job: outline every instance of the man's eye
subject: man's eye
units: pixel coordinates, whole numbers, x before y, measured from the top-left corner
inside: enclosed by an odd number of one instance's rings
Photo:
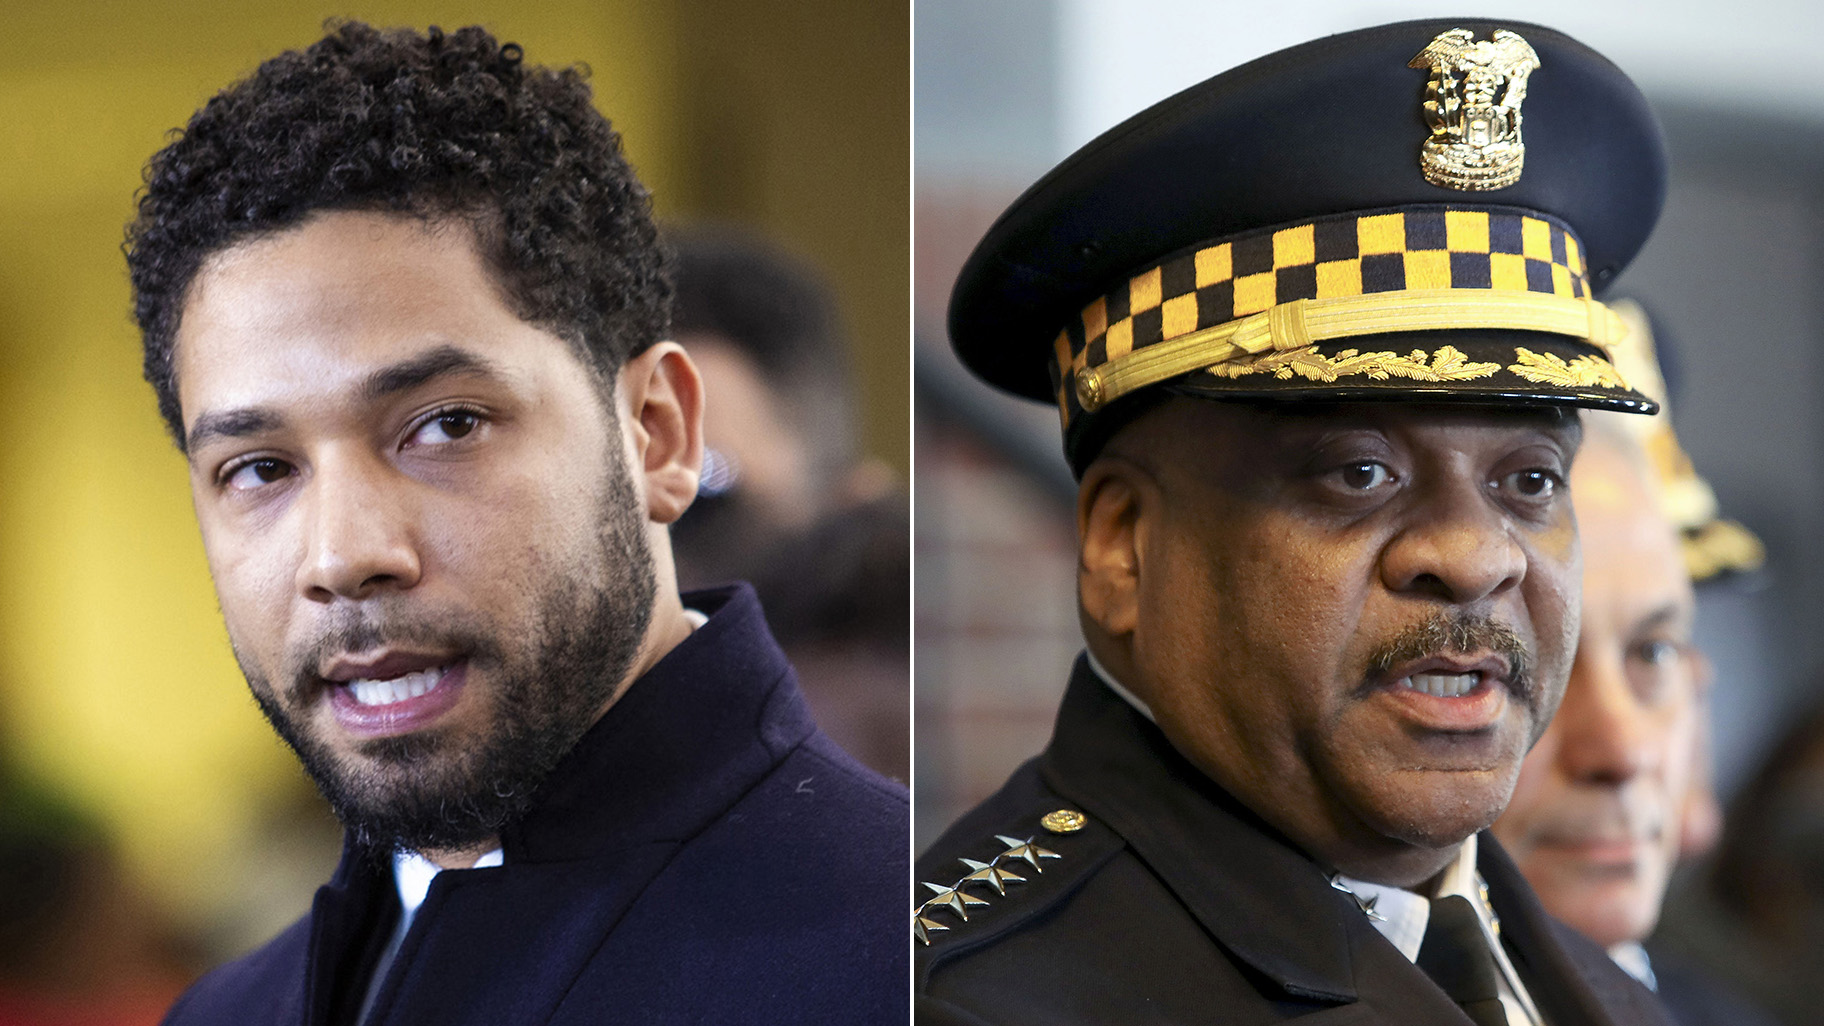
[[[1551,498],[1555,495],[1560,483],[1560,477],[1552,471],[1540,469],[1531,469],[1513,473],[1506,476],[1499,483],[1502,488],[1512,493],[1526,498],[1537,499]]]
[[[1349,489],[1361,491],[1370,490],[1381,486],[1391,480],[1391,471],[1386,465],[1371,460],[1344,466],[1339,471],[1340,481]]]
[[[482,423],[482,416],[474,411],[458,409],[439,413],[424,421],[413,433],[407,441],[408,446],[446,444],[460,440],[472,434]]]
[[[1636,648],[1636,654],[1643,662],[1656,666],[1667,666],[1676,662],[1680,655],[1680,648],[1675,642],[1656,639],[1643,642]]]
[[[260,458],[242,464],[232,469],[224,478],[224,485],[236,490],[250,490],[285,479],[295,473],[295,468],[285,461],[273,458]]]

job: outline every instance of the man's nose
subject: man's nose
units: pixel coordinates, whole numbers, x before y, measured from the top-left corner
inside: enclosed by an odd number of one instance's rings
[[[1580,644],[1571,677],[1552,727],[1560,732],[1558,760],[1565,773],[1573,780],[1596,783],[1621,783],[1652,768],[1658,753],[1648,715],[1634,691],[1626,673],[1625,654],[1619,646]]]
[[[1527,571],[1527,555],[1514,536],[1512,522],[1496,506],[1479,482],[1466,479],[1438,482],[1413,506],[1412,519],[1383,550],[1381,565],[1384,584],[1394,593],[1422,595],[1465,606],[1492,597],[1518,586]]]
[[[364,455],[337,454],[321,459],[313,469],[303,502],[304,556],[298,568],[296,584],[299,593],[311,601],[327,603],[340,599],[361,601],[384,589],[409,589],[417,584],[421,573],[420,555],[407,497],[384,462]]]

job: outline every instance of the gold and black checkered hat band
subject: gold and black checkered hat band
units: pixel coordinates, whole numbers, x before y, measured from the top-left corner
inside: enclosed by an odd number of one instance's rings
[[[1114,356],[1297,300],[1423,289],[1464,288],[1519,290],[1582,298],[1588,289],[1580,242],[1565,225],[1542,215],[1526,212],[1438,207],[1348,215],[1254,233],[1193,249],[1140,273],[1086,307],[1069,334],[1073,356],[1083,354],[1082,366],[1098,366]]]
[[[1622,334],[1618,319],[1591,298],[1582,245],[1567,225],[1542,213],[1512,208],[1439,205],[1345,214],[1200,244],[1155,264],[1090,304],[1055,338],[1051,377],[1066,425],[1139,388],[1203,369],[1218,380],[1271,370],[1316,385],[1358,372],[1381,382],[1393,377],[1447,387],[1463,378],[1448,345],[1408,368],[1421,351],[1399,352],[1395,360],[1364,361],[1361,350],[1329,344],[1358,336],[1468,329],[1557,334],[1586,344],[1555,355],[1515,345],[1500,369],[1502,378],[1616,390],[1638,400],[1605,359],[1604,348]],[[1505,382],[1482,382],[1523,397]]]

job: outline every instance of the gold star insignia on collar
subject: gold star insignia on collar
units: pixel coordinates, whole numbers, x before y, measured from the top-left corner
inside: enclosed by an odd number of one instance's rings
[[[976,882],[985,883],[994,888],[998,894],[1005,895],[1007,882],[1024,882],[1025,878],[994,863],[985,863],[966,858],[958,860],[973,871],[958,884],[959,888],[969,883]]]
[[[1044,858],[1060,858],[1061,856],[1056,853],[1033,844],[1030,837],[1023,841],[1003,835],[996,835],[996,839],[1010,847],[996,858],[1023,859],[1038,872],[1044,872],[1040,860]]]

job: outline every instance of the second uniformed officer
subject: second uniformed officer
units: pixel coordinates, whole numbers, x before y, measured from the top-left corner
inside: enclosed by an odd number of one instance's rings
[[[1057,403],[1079,491],[1079,602],[1087,649],[1074,671],[1050,747],[937,842],[919,865],[917,985],[921,1020],[977,1023],[1326,1022],[1569,1024],[1663,1022],[1654,999],[1594,947],[1548,918],[1486,828],[1508,802],[1523,756],[1547,725],[1566,683],[1578,625],[1579,550],[1566,478],[1580,441],[1579,406],[1653,412],[1607,359],[1625,328],[1595,297],[1645,242],[1664,196],[1664,148],[1642,96],[1611,63],[1574,41],[1540,26],[1464,19],[1390,25],[1299,45],[1211,79],[1128,120],[1056,167],[1001,216],[965,266],[952,298],[950,330],[959,355],[979,376],[1012,392]]]

